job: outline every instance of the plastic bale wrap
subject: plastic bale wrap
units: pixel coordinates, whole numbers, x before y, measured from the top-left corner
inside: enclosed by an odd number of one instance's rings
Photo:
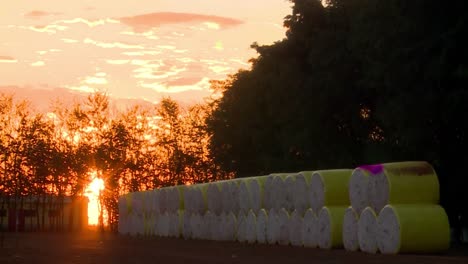
[[[278,243],[281,245],[289,245],[290,242],[289,231],[290,216],[288,212],[285,208],[283,208],[278,212],[278,216],[279,232]]]
[[[266,237],[267,231],[268,215],[266,210],[264,209],[260,209],[257,214],[256,229],[256,238],[257,242],[261,244],[265,244],[267,241],[267,235]]]
[[[373,254],[377,253],[378,249],[377,242],[377,231],[378,225],[377,220],[377,216],[375,212],[371,207],[367,207],[361,214],[358,223],[358,238],[360,250],[364,252]]]
[[[223,205],[223,198],[222,194],[223,190],[222,187],[222,182],[212,182],[208,184],[207,191],[207,206],[208,210],[217,215],[219,215],[223,209],[222,207]]]
[[[348,207],[345,212],[343,223],[342,233],[343,239],[343,245],[346,250],[351,251],[356,251],[359,249],[358,232],[358,223],[359,217],[357,213],[352,207]]]
[[[303,218],[302,225],[302,236],[303,244],[305,247],[316,248],[318,244],[318,220],[316,215],[312,209],[308,209],[305,213]]]
[[[310,189],[310,193],[311,195],[310,200],[311,208],[316,212],[320,211],[322,207],[327,206],[349,206],[350,204],[349,198],[348,189],[349,180],[351,176],[352,170],[348,169],[339,169],[335,170],[329,170],[315,171],[312,176],[311,180]]]
[[[437,175],[433,168],[429,163],[422,161],[411,161],[407,162],[403,162],[387,163],[373,166],[373,175],[369,179],[369,198],[370,206],[378,213],[386,204],[438,204],[439,200],[439,184]]]
[[[320,248],[325,249],[339,248],[343,247],[342,232],[343,221],[345,212],[347,207],[341,207],[336,206],[332,207],[323,207],[320,211],[318,218],[318,244]]]
[[[257,233],[256,232],[256,226],[257,218],[253,210],[249,210],[249,211],[246,217],[245,234],[245,238],[247,242],[247,243],[252,244],[256,242]]]
[[[278,210],[274,208],[271,208],[268,213],[268,219],[267,226],[266,230],[267,230],[266,236],[268,244],[275,244],[278,242],[279,236],[279,225],[278,214]]]
[[[294,210],[290,217],[289,222],[288,229],[289,227],[289,240],[291,245],[294,246],[303,246],[302,229],[302,223],[303,219],[301,214],[298,210]]]
[[[445,251],[449,248],[450,242],[450,230],[448,218],[444,209],[438,205],[414,205],[386,205],[379,214],[378,219],[377,242],[380,252],[386,254],[409,253],[436,253]]]
[[[362,168],[360,167],[353,170],[349,183],[349,197],[351,205],[359,216],[363,210],[369,205],[369,178],[370,172],[363,166]]]
[[[293,208],[302,214],[304,214],[307,209],[310,208],[310,202],[308,198],[311,177],[313,172],[309,171],[303,171],[296,174],[295,177],[294,185],[292,193],[293,203]]]

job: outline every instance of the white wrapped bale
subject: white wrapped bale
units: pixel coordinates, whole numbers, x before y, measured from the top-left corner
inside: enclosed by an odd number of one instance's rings
[[[146,236],[150,236],[151,234],[151,214],[149,213],[145,213],[143,216],[143,220],[144,230],[143,234]]]
[[[256,216],[253,210],[249,210],[249,211],[246,218],[245,231],[245,238],[247,242],[247,243],[252,244],[256,242],[257,233],[256,232]]]
[[[222,213],[219,215],[215,215],[212,225],[212,240],[217,241],[226,241],[225,234],[225,230],[223,229],[223,225],[225,216],[226,215]]]
[[[156,232],[159,237],[168,237],[169,233],[170,220],[167,212],[166,212],[162,214],[157,218],[157,232]]]
[[[305,213],[303,218],[302,225],[302,232],[303,246],[313,248],[317,247],[318,243],[318,220],[316,215],[313,211],[312,209],[307,209]]]
[[[347,207],[323,207],[320,211],[318,218],[318,244],[320,248],[324,249],[341,248],[343,245],[342,234],[342,230],[344,215]]]
[[[168,192],[167,188],[160,188],[159,190],[158,188],[159,194],[159,211],[161,215],[167,212],[168,206],[167,202],[168,200],[168,196],[167,192]]]
[[[230,180],[226,180],[219,183],[222,191],[221,194],[221,212],[219,213],[224,213],[231,212],[233,206],[232,197],[230,193],[230,186],[231,182]]]
[[[212,182],[208,184],[207,191],[207,204],[208,210],[217,215],[221,214],[223,204],[222,193],[223,192],[222,187],[222,183],[218,182]]]
[[[260,209],[257,215],[256,228],[256,238],[257,242],[261,244],[265,244],[267,241],[267,231],[268,215],[265,209]]]
[[[239,186],[239,204],[240,210],[246,213],[250,210],[257,211],[261,209],[263,200],[263,187],[266,177],[264,176],[256,176],[258,177],[243,178]]]
[[[264,185],[266,180],[268,176],[260,176],[252,179],[250,183],[250,203],[251,201],[250,207],[254,212],[258,212],[262,207],[263,209],[264,197]]]
[[[156,189],[151,191],[152,207],[152,212],[156,214],[158,214],[160,213],[159,202],[159,191]]]
[[[369,177],[370,173],[368,170],[361,168],[357,168],[352,172],[349,184],[349,197],[351,205],[359,216],[365,208],[369,205]]]
[[[352,171],[348,169],[338,169],[336,170],[331,170],[315,171],[312,176],[311,180],[310,189],[310,195],[311,193],[310,201],[311,207],[315,212],[319,212],[323,206],[349,206],[350,202],[349,201],[348,186]]]
[[[230,212],[232,212],[235,214],[237,214],[238,213],[240,209],[239,200],[239,185],[240,181],[236,179],[237,180],[231,180],[229,186],[229,191],[231,198],[231,205]]]
[[[168,212],[168,237],[177,237],[178,235],[178,224],[179,226],[178,214],[173,212]]]
[[[185,240],[191,239],[192,237],[191,220],[191,213],[186,213],[188,212],[184,211],[183,214],[182,234],[182,235]]]
[[[246,242],[246,216],[244,212],[240,211],[237,217],[237,241],[242,243],[245,242]]]
[[[303,171],[295,175],[295,178],[294,185],[292,193],[293,201],[293,208],[302,214],[309,208],[310,208],[310,202],[308,198],[309,195],[310,181],[313,172],[307,171]]]
[[[251,196],[250,192],[251,192],[250,188],[250,184],[252,180],[252,178],[243,178],[239,186],[239,207],[241,212],[247,213],[251,208],[251,204],[252,204],[251,200]]]
[[[275,244],[278,242],[279,238],[279,232],[280,234],[279,226],[280,228],[278,217],[278,213],[277,209],[273,208],[271,208],[268,213],[267,230],[266,228],[267,232],[266,236],[268,244]]]
[[[289,230],[289,240],[292,246],[303,246],[302,227],[302,223],[303,219],[301,214],[298,210],[294,210],[294,211],[291,215],[289,221],[289,226],[288,224]]]
[[[438,205],[423,205],[388,205],[383,208],[378,217],[377,243],[380,252],[386,254],[409,253],[436,253],[445,251],[449,248],[450,242],[450,230],[448,218],[443,208]]]
[[[135,215],[142,216],[143,214],[143,200],[142,193],[138,192],[134,192],[133,195],[132,204],[132,208],[134,212]]]
[[[148,191],[142,191],[144,192],[139,192],[141,193],[143,209],[142,207],[142,213],[146,214],[150,213],[151,209],[151,203],[150,192]]]
[[[190,224],[192,232],[192,238],[195,239],[202,239],[202,224],[203,218],[200,214],[196,213],[195,213],[190,216]]]
[[[271,202],[272,208],[274,208],[279,211],[280,210],[286,206],[286,193],[285,182],[284,180],[285,176],[275,176],[273,179],[271,189],[272,189],[272,193]]]
[[[343,239],[343,245],[346,250],[351,251],[356,251],[359,249],[358,232],[358,222],[359,218],[357,213],[356,212],[352,207],[348,207],[345,212],[343,223],[343,231],[342,229],[343,235],[342,233]]]
[[[294,198],[295,188],[294,190],[295,185],[296,175],[290,175],[285,178],[284,183],[285,190],[284,199],[284,203],[283,205],[286,210],[286,211],[290,212],[294,211]]]
[[[287,210],[283,208],[278,212],[278,216],[279,232],[278,243],[281,245],[289,245],[290,241],[289,234],[289,222],[290,216]]]
[[[411,162],[402,162],[388,163],[372,166],[373,174],[369,179],[369,201],[370,205],[376,212],[380,212],[383,207],[388,204],[437,204],[439,201],[439,184],[437,174],[429,163],[421,161],[415,161]]]
[[[192,189],[194,208],[195,212],[201,215],[203,215],[207,209],[207,195],[206,193],[208,185],[206,184],[196,184],[198,185],[193,185],[193,189]]]
[[[223,229],[225,233],[225,237],[227,241],[235,241],[237,238],[237,225],[238,227],[237,221],[237,217],[233,214],[235,213],[229,212],[231,213],[226,214],[226,216],[223,223]]]
[[[272,202],[272,198],[274,194],[273,191],[272,187],[273,183],[274,175],[268,175],[265,180],[264,186],[263,205],[264,209],[267,211],[271,209],[273,207]]]
[[[213,224],[215,219],[215,215],[211,212],[210,211],[206,211],[206,212],[203,216],[202,220],[201,237],[202,239],[207,240],[213,240],[213,233],[212,235],[213,228]]]
[[[377,243],[377,226],[378,228],[377,220],[377,216],[373,209],[368,206],[361,214],[358,223],[358,238],[360,250],[364,252],[373,254],[377,253],[378,248]]]

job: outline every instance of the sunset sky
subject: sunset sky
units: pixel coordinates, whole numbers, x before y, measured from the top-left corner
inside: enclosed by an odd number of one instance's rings
[[[193,0],[187,1],[151,0],[85,0],[79,1],[45,0],[38,1],[17,0],[1,2],[0,7],[0,87],[31,95],[39,89],[83,92],[96,90],[107,91],[113,98],[140,99],[155,102],[168,95],[176,99],[191,102],[198,101],[209,94],[209,79],[222,79],[241,68],[249,68],[248,60],[256,54],[250,47],[250,43],[270,44],[284,37],[285,30],[282,26],[283,18],[290,13],[290,3],[285,0]]]

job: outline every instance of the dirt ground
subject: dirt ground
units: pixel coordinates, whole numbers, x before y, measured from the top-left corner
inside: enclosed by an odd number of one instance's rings
[[[300,248],[285,246],[251,245],[229,242],[197,241],[193,240],[152,238],[135,238],[106,233],[106,234],[93,231],[63,234],[55,233],[4,233],[3,242],[0,246],[0,263],[27,263],[68,264],[75,263],[92,264],[169,263],[173,264],[186,263],[257,263],[281,264],[290,263],[317,263],[321,264],[344,263],[357,263],[362,264],[373,263],[377,264],[381,263],[414,264],[468,263],[468,246],[453,248],[441,255],[400,255],[394,256],[378,255],[371,255],[359,252],[350,253],[343,250],[327,250]]]

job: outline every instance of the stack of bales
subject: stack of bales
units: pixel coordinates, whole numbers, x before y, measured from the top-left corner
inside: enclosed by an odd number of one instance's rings
[[[438,251],[446,248],[448,241],[448,224],[445,213],[441,207],[436,204],[438,200],[438,182],[434,171],[429,164],[422,162],[408,162],[359,167],[354,170],[347,169],[312,171],[307,171],[296,173],[281,173],[185,186],[167,187],[149,191],[129,193],[119,198],[119,232],[123,234],[138,235],[152,235],[164,237],[182,237],[186,239],[203,239],[221,241],[237,241],[247,243],[262,243],[322,248],[327,249],[344,247],[348,250],[359,250],[373,253],[379,250],[384,253]],[[429,228],[437,233],[430,232],[420,233]]]
[[[381,252],[387,254],[395,254],[401,252],[436,252],[446,250],[449,246],[449,225],[447,216],[443,208],[438,205],[439,199],[439,185],[437,176],[431,165],[426,162],[397,162],[365,166],[361,166],[353,171],[349,185],[349,191],[351,206],[347,209],[343,223],[343,241],[345,249],[353,251],[359,249],[364,252],[373,253]]]

